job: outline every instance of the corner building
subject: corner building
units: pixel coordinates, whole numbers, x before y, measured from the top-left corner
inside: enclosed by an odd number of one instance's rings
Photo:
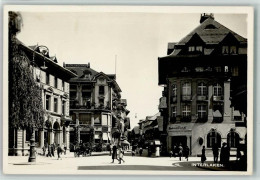
[[[213,14],[202,14],[199,26],[177,43],[168,43],[168,55],[164,57],[158,58],[159,70],[159,85],[164,86],[164,90],[163,95],[168,105],[160,110],[165,112],[164,119],[167,123],[167,148],[168,152],[173,149],[173,146],[181,144],[190,148],[190,155],[196,156],[201,154],[202,146],[206,146],[206,154],[212,156],[212,146],[216,143],[220,149],[223,142],[227,143],[231,149],[231,155],[235,155],[238,147],[246,144],[246,113],[234,108],[231,103],[232,97],[232,91],[241,86],[241,83],[246,85],[247,71],[247,40],[219,23],[214,18]],[[247,104],[246,100],[240,102]]]

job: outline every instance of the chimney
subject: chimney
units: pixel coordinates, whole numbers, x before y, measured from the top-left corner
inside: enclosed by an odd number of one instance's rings
[[[88,68],[90,68],[90,63],[88,63]]]
[[[201,13],[200,22],[201,23],[203,23],[206,19],[210,18],[214,19],[214,14],[213,13],[207,14],[209,13],[203,13],[202,15]]]

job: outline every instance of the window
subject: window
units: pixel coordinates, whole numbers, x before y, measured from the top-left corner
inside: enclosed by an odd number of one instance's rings
[[[202,82],[198,84],[198,92],[197,92],[199,96],[206,96],[207,94],[207,87],[205,83]]]
[[[223,46],[222,49],[222,54],[228,54],[229,52],[229,47],[227,46]]]
[[[191,52],[195,51],[195,46],[189,46],[189,52]]]
[[[94,117],[94,123],[97,124],[101,124],[101,118],[100,114],[95,114]]]
[[[178,107],[174,106],[172,108],[172,117],[176,117],[177,113],[177,108]]]
[[[209,132],[207,136],[207,146],[208,148],[212,148],[214,144],[216,144],[218,148],[219,147],[220,149],[221,145],[221,135],[217,132],[214,130],[213,130]]]
[[[215,67],[215,71],[217,72],[221,72],[221,67]]]
[[[239,69],[236,65],[236,67],[233,67],[232,70],[232,76],[238,76],[239,74]]]
[[[91,114],[87,113],[81,114],[80,112],[79,116],[79,120],[82,124],[91,125]]]
[[[183,117],[189,117],[191,114],[191,109],[190,105],[184,105],[182,111]]]
[[[104,95],[104,86],[99,86],[99,95]]]
[[[182,95],[186,96],[190,96],[191,94],[191,84],[186,82],[186,83],[183,84],[182,89]]]
[[[26,134],[25,141],[30,141],[31,135],[31,133],[28,127],[26,130]]]
[[[46,110],[50,110],[50,95],[46,95],[46,103],[45,101]]]
[[[46,72],[46,84],[49,85],[49,73]]]
[[[62,79],[62,90],[65,91],[65,83]]]
[[[230,49],[230,54],[237,54],[237,50],[236,46],[231,46]]]
[[[176,97],[177,95],[177,88],[176,84],[173,84],[172,87],[172,96]]]
[[[239,138],[240,140],[239,134],[233,131],[232,130],[229,134],[228,132],[227,138],[227,142],[229,146],[229,147],[233,148],[237,148],[239,144]]]
[[[196,51],[202,52],[202,46],[196,46]]]
[[[62,114],[65,115],[66,113],[65,114],[66,110],[66,101],[62,101]]]
[[[57,88],[58,86],[58,81],[57,77],[54,77],[54,87]]]
[[[104,106],[104,99],[102,98],[100,98],[99,101],[100,106]]]
[[[58,112],[58,99],[56,98],[54,98],[54,112]]]
[[[207,118],[206,105],[198,105],[198,117],[199,119],[203,119]]]
[[[222,96],[223,94],[223,90],[221,85],[220,84],[216,84],[213,88],[214,97],[215,96]]]
[[[204,70],[204,68],[202,67],[196,67],[195,70],[197,72],[203,72]]]

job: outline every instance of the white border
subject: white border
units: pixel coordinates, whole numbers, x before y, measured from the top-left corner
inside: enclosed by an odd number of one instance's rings
[[[41,171],[36,171],[30,172],[30,170],[21,172],[10,172],[7,167],[8,161],[8,144],[8,30],[8,11],[16,11],[39,12],[39,11],[46,12],[130,12],[137,13],[135,12],[158,13],[199,13],[203,12],[208,13],[215,13],[238,14],[244,13],[248,15],[248,24],[247,28],[248,36],[248,92],[247,117],[248,161],[248,168],[247,172],[229,171],[153,171],[114,171],[97,170],[95,171],[67,171],[69,170],[63,171],[61,170],[57,173],[45,173],[48,174],[58,174],[62,175],[67,174],[80,175],[84,174],[93,175],[104,175],[108,174],[119,175],[170,175],[252,175],[253,169],[253,86],[253,68],[253,53],[254,21],[254,14],[253,7],[245,6],[98,6],[94,5],[86,6],[67,6],[57,5],[53,6],[47,5],[4,5],[3,28],[4,28],[3,35],[3,41],[4,39],[3,48],[4,48],[3,53],[3,172],[6,174],[41,174]]]

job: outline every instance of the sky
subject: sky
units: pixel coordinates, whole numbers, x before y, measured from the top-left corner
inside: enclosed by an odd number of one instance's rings
[[[47,46],[51,57],[56,55],[59,64],[62,66],[64,61],[67,64],[85,64],[90,63],[90,67],[99,72],[103,72],[107,74],[112,74],[116,73],[117,82],[122,90],[122,99],[127,99],[127,109],[130,110],[129,116],[131,120],[131,128],[137,125],[138,121],[148,116],[152,116],[158,112],[159,98],[161,97],[163,88],[158,85],[158,57],[162,57],[167,55],[167,48],[168,42],[177,42],[199,25],[200,13],[179,14],[169,13],[154,13],[112,12],[108,13],[82,12],[67,13],[61,12],[21,12],[23,20],[23,27],[21,31],[17,36],[24,44],[29,46],[38,44]],[[244,14],[214,14],[215,20],[247,39],[247,16]]]

